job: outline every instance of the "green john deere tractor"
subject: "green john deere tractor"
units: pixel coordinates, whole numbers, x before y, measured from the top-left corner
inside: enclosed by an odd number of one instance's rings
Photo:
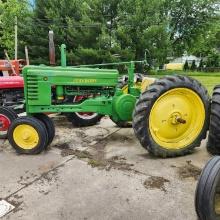
[[[105,69],[110,64],[102,64],[94,66],[84,66],[66,67],[66,49],[64,44],[61,48],[61,66],[57,67],[37,66],[28,66],[24,68],[23,73],[25,85],[25,99],[27,116],[18,118],[13,121],[8,132],[8,138],[11,145],[20,153],[31,154],[38,154],[52,142],[55,132],[53,121],[44,113],[55,113],[60,112],[65,114],[94,113],[99,116],[107,115],[118,125],[123,127],[132,121],[134,132],[143,147],[156,156],[165,157],[169,157],[180,156],[191,152],[194,148],[199,146],[201,142],[206,136],[208,126],[209,108],[209,97],[205,88],[197,80],[184,76],[168,76],[153,82],[148,78],[144,78],[139,82],[135,82],[135,76],[134,71],[136,63],[143,63],[146,61],[138,61],[124,62],[128,69],[128,77],[127,84],[121,87],[118,84],[119,74],[117,69]],[[73,102],[74,97],[85,97],[83,98]],[[110,66],[119,65],[112,62]]]

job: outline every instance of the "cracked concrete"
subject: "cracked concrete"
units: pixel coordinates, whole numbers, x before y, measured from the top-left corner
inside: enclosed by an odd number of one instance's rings
[[[150,156],[146,150],[142,148],[136,139],[131,128],[119,129],[108,119],[104,118],[99,125],[87,128],[75,128],[62,117],[54,117],[56,128],[56,137],[47,151],[35,156],[17,155],[9,145],[7,141],[0,141],[0,198],[8,201],[16,207],[12,212],[1,219],[10,220],[16,219],[27,220],[51,219],[55,220],[76,219],[88,220],[119,219],[174,220],[178,219],[191,220],[197,220],[194,209],[194,193],[198,176],[202,168],[210,157],[207,153],[203,143],[201,147],[196,149],[193,154],[182,157],[167,159],[161,159]]]

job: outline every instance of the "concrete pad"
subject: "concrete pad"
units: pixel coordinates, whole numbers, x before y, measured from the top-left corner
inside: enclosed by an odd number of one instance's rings
[[[182,157],[167,159],[161,159],[150,156],[146,150],[142,148],[135,137],[131,128],[119,129],[108,119],[104,118],[98,126],[84,128],[75,128],[62,117],[54,117],[57,129],[55,140],[46,152],[36,156],[19,156],[12,150],[7,141],[0,144],[0,159],[1,163],[0,170],[0,198],[5,199],[16,207],[10,214],[6,215],[3,219],[26,219],[30,220],[47,219],[92,219],[96,220],[111,219],[126,219],[172,220],[176,219],[197,220],[194,208],[194,194],[198,176],[202,168],[210,157],[207,153],[203,143],[193,154]],[[77,154],[82,152],[85,154]]]

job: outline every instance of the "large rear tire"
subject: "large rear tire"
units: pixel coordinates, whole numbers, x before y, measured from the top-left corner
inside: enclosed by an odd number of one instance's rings
[[[142,93],[138,101],[137,101],[133,116],[133,126],[135,135],[139,140],[142,146],[155,156],[168,157],[181,156],[191,152],[193,148],[200,146],[201,141],[206,137],[209,121],[209,97],[207,91],[197,80],[184,76],[178,76],[168,76],[158,80],[150,86],[146,91]]]
[[[209,133],[207,147],[208,152],[214,155],[219,155],[220,153],[220,85],[219,85],[214,88],[214,89],[212,97],[211,109],[210,114],[210,118]]]
[[[42,122],[36,118],[28,116],[24,117],[21,117],[14,120],[10,127],[8,131],[8,139],[11,145],[17,152],[18,153],[23,154],[27,154],[31,155],[33,154],[37,154],[41,152],[46,148],[48,141],[48,135],[47,130],[43,122]]]
[[[68,120],[75,126],[82,127],[92,126],[95,125],[100,122],[100,121],[103,116],[96,113],[82,113],[76,112],[78,113],[74,112],[76,113],[68,113],[67,116]]]
[[[219,220],[220,218],[220,157],[216,156],[211,159],[206,165],[203,170],[200,176],[197,186],[195,196],[195,206],[196,212],[200,220]]]
[[[7,137],[8,130],[11,124],[18,116],[13,110],[7,107],[2,107],[4,106],[0,107],[0,139],[6,139]]]

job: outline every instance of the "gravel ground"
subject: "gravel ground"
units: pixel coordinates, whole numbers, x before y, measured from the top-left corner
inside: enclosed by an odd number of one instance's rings
[[[6,141],[0,141],[0,198],[4,199],[15,206],[14,210],[1,219],[14,219],[29,220],[50,219],[57,220],[74,219],[91,220],[117,219],[174,220],[197,220],[194,209],[194,194],[197,180],[202,168],[210,157],[207,153],[205,147],[205,142],[190,155],[169,159],[161,159],[150,156],[146,150],[142,148],[134,136],[132,128],[120,129],[113,124],[108,118],[104,118],[98,126],[75,129],[63,116],[53,118],[56,125],[56,137],[47,150],[39,155],[33,156],[17,155]]]

